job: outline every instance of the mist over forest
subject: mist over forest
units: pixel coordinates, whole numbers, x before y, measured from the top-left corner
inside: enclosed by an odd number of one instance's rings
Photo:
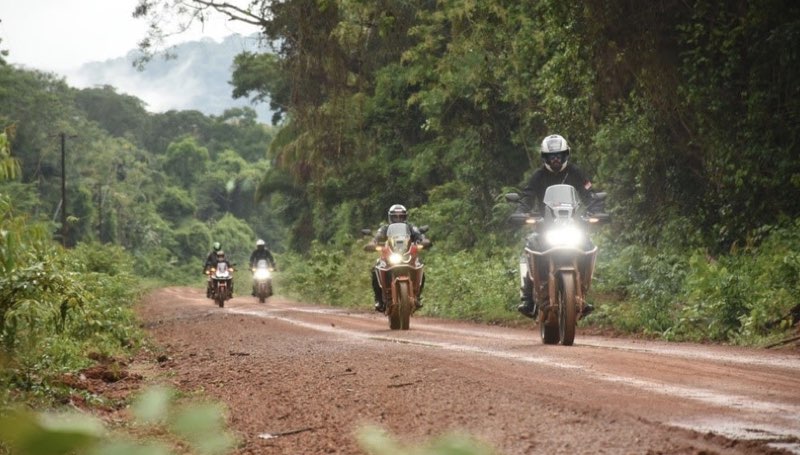
[[[67,73],[66,77],[71,85],[81,88],[110,85],[116,88],[118,92],[134,96],[146,102],[146,109],[151,112],[163,112],[169,110],[197,110],[207,115],[221,115],[226,109],[248,107],[255,109],[259,122],[268,123],[272,114],[267,103],[252,104],[245,98],[234,99],[232,95],[233,88],[230,83],[234,57],[239,53],[262,51],[258,37],[233,34],[220,41],[209,38],[196,41],[188,41],[170,48],[167,54],[155,57],[139,68],[136,63],[141,54],[138,50],[131,50],[124,56],[103,61],[85,63],[73,72]]]

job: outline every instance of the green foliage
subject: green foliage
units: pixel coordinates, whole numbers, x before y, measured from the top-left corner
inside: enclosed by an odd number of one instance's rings
[[[605,302],[591,318],[594,323],[613,327],[626,332],[639,332],[675,340],[709,341],[757,344],[782,335],[791,327],[791,310],[797,305],[795,297],[800,285],[800,264],[796,253],[800,240],[800,223],[796,221],[784,227],[770,230],[756,246],[749,246],[715,258],[704,252],[665,254],[652,249],[630,246],[619,251],[603,250],[598,263],[595,290],[600,293],[621,293],[625,299],[620,302]]]
[[[203,258],[208,251],[207,245],[212,243],[210,230],[206,225],[196,220],[191,220],[180,227],[176,232],[176,237],[177,247],[176,254],[180,261],[185,262],[191,262],[196,271],[196,262]]]
[[[86,366],[89,362],[87,354],[115,355],[124,353],[137,344],[141,337],[130,305],[137,292],[131,273],[132,261],[122,248],[113,245],[81,244],[68,252],[53,244],[46,224],[32,223],[24,216],[16,216],[6,198],[0,197],[0,307],[0,339],[6,362],[0,381],[5,387],[12,387],[19,393],[47,400],[60,392],[50,386],[51,379],[61,373]]]
[[[425,302],[424,313],[448,318],[492,322],[507,320],[517,318],[516,307],[519,303],[518,252],[508,249],[491,251],[485,250],[462,251],[451,253],[437,251],[435,245],[425,256],[426,272],[426,283],[423,295]]]
[[[133,436],[107,430],[101,421],[96,418],[78,412],[62,413],[34,413],[22,410],[12,410],[0,418],[0,442],[18,453],[29,455],[43,455],[77,453],[115,455],[142,455],[146,454],[167,455],[174,452],[163,442],[150,440],[139,435],[132,442]],[[145,390],[131,405],[138,430],[148,429],[155,434],[168,435],[175,441],[181,441],[200,454],[211,455],[227,453],[236,444],[233,436],[226,431],[223,416],[224,410],[217,405],[197,403],[184,404],[177,402],[173,391],[162,386]]]
[[[617,251],[602,250],[598,259],[596,292],[620,292],[626,297],[624,302],[610,304],[599,308],[592,320],[602,323],[607,323],[623,331],[630,332],[640,332],[650,335],[661,335],[671,327],[676,317],[687,274],[687,261],[682,254],[665,254],[652,249],[631,245]]]
[[[114,87],[106,85],[101,87],[84,88],[77,92],[75,98],[75,104],[87,114],[87,118],[98,123],[107,131],[115,137],[128,137],[133,139],[141,145],[141,136],[146,130],[148,122],[148,115],[145,109],[145,102],[133,96],[117,93]]]
[[[35,415],[31,413],[22,411],[16,411],[0,419],[0,441],[12,448],[15,453],[30,455],[65,454],[79,452],[85,453],[100,441],[105,433],[102,423],[98,419],[84,415],[76,414],[47,414]]]
[[[251,227],[245,222],[232,215],[228,214],[214,224],[210,230],[211,237],[210,238],[211,242],[219,241],[220,242],[228,260],[241,266],[247,264],[251,253],[255,248],[256,237]],[[205,251],[210,251],[210,243]]]
[[[317,303],[338,306],[356,306],[371,307],[373,301],[370,274],[373,258],[361,250],[357,244],[353,243],[343,248],[330,246],[315,242],[308,256],[304,258],[294,254],[289,254],[282,257],[279,266],[279,271],[276,275],[276,288],[281,289],[281,293]]]
[[[11,152],[8,137],[8,129],[0,133],[0,181],[3,180],[15,178],[19,173],[20,168],[17,160],[11,157]]]
[[[160,196],[156,206],[159,213],[163,218],[169,221],[174,225],[178,225],[182,221],[191,217],[195,212],[197,208],[194,202],[186,190],[178,187],[171,186],[166,188]]]
[[[170,144],[167,149],[164,163],[164,167],[167,174],[175,179],[183,188],[190,188],[206,169],[209,159],[209,154],[207,149],[199,145],[194,137],[185,137],[179,141]]]

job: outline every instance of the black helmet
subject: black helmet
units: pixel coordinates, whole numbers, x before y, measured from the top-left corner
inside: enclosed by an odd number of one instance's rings
[[[407,221],[407,211],[404,206],[399,204],[395,204],[390,207],[388,213],[388,217],[389,223],[399,223]]]
[[[546,168],[552,172],[557,173],[562,171],[566,167],[570,152],[570,148],[566,140],[561,135],[550,135],[543,139],[541,146],[540,155]]]

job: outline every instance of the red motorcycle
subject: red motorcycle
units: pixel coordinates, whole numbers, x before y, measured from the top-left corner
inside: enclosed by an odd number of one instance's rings
[[[368,245],[369,251],[377,251],[381,253],[376,265],[380,285],[386,305],[384,311],[389,319],[390,330],[408,330],[410,326],[410,317],[419,306],[418,298],[424,274],[424,266],[419,259],[419,252],[430,247],[431,243],[427,238],[417,243],[411,240],[412,234],[410,226],[405,223],[393,223],[388,226],[386,234],[387,239],[384,245],[379,245],[373,249]],[[427,231],[427,226],[423,226],[418,229],[423,233]],[[366,234],[370,233],[369,229],[362,231]]]
[[[224,307],[224,302],[232,298],[232,285],[234,268],[225,262],[219,262],[216,267],[211,268],[206,272],[209,274],[211,281],[211,297],[219,307]]]

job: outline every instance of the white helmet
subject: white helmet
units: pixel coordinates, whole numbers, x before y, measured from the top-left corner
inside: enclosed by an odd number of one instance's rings
[[[265,246],[265,241],[261,239],[259,239],[258,241],[257,239],[256,245],[257,247],[261,247]]]
[[[540,155],[545,167],[552,172],[557,173],[563,171],[567,164],[570,152],[570,148],[566,140],[561,135],[550,135],[543,139],[541,146]]]
[[[407,219],[407,209],[403,205],[397,204],[393,204],[390,208],[388,212],[388,217],[389,223],[394,223],[405,222]]]

